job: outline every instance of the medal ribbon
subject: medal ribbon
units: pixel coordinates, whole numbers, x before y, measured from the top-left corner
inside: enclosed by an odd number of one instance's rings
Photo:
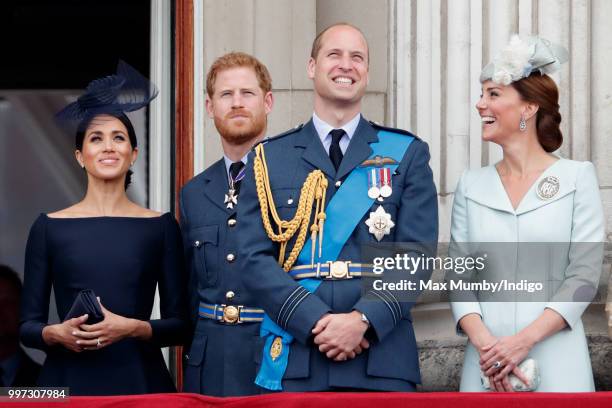
[[[371,187],[376,187],[380,188],[381,182],[380,184],[380,179],[375,168],[373,168],[368,171],[368,186]]]
[[[234,179],[230,173],[230,188],[234,189],[235,183],[236,183],[240,181],[245,177],[246,171],[246,166],[244,166],[238,173]]]
[[[384,186],[391,186],[391,175],[390,170],[391,170],[388,166],[384,168],[380,169],[381,177],[381,187]]]

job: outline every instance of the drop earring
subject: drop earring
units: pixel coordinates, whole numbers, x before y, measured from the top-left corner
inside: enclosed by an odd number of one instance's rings
[[[526,122],[524,117],[522,115],[519,123],[519,127],[520,131],[525,131],[527,126],[526,127]]]

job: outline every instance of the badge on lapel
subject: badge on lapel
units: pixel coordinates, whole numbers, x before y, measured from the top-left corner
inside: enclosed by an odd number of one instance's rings
[[[560,187],[560,183],[558,178],[554,176],[547,176],[539,182],[536,191],[537,196],[542,200],[546,201],[552,199],[559,191]]]

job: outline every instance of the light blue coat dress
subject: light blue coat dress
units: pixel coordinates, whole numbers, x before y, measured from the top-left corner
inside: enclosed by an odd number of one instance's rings
[[[603,258],[602,245],[583,243],[602,243],[604,239],[604,218],[595,169],[591,163],[560,159],[544,172],[525,195],[515,211],[494,166],[465,171],[456,189],[452,213],[451,241],[457,243],[520,242],[522,248],[530,248],[536,252],[531,254],[506,254],[505,259],[490,266],[492,275],[507,275],[511,279],[529,277],[536,264],[544,262],[547,268],[549,297],[547,301],[519,302],[502,302],[464,301],[451,303],[455,323],[469,313],[477,313],[494,336],[508,336],[517,333],[538,318],[546,307],[555,310],[566,320],[567,327],[534,346],[527,356],[536,359],[540,369],[541,383],[537,391],[575,392],[595,390],[589,354],[581,317],[590,301],[569,301],[576,289],[586,284],[596,287],[600,276]],[[466,349],[460,387],[461,391],[484,391],[480,380],[479,355],[470,342]],[[551,199],[541,199],[536,192],[540,181],[549,176],[555,176],[559,182],[558,192]],[[539,253],[538,244],[524,246],[524,242],[535,243],[557,243],[554,256]]]

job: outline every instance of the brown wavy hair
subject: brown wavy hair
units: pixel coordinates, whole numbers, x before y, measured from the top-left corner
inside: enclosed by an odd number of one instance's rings
[[[543,149],[547,152],[552,152],[558,149],[562,145],[563,137],[560,127],[562,118],[559,109],[559,93],[558,88],[554,81],[547,75],[536,71],[529,76],[511,84],[519,93],[523,101],[533,103],[539,106],[536,116],[536,127],[538,140]]]
[[[266,95],[272,88],[272,81],[267,67],[256,58],[248,54],[241,52],[231,52],[220,57],[214,61],[209,70],[206,80],[206,90],[209,97],[212,98],[214,91],[214,87],[217,76],[219,72],[232,68],[245,67],[252,68],[256,75],[259,86]]]

